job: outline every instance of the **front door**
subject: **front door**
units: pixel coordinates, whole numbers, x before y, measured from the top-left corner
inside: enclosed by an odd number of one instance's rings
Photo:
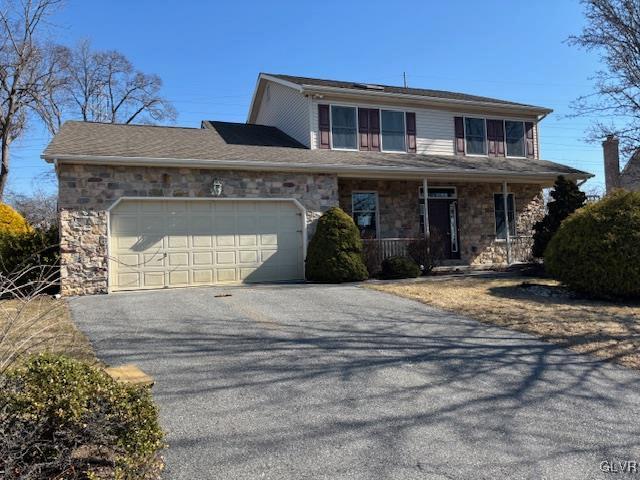
[[[441,253],[444,259],[460,259],[457,200],[453,199],[428,199],[428,208],[429,230],[433,249],[441,249]]]

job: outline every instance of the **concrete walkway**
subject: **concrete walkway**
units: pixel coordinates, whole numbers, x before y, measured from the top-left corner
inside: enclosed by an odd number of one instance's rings
[[[231,288],[200,288],[115,294],[71,299],[73,316],[80,328],[88,334],[101,358],[112,364],[133,362],[155,377],[154,395],[161,408],[161,421],[168,434],[166,479],[567,479],[626,478],[601,472],[602,461],[640,461],[640,376],[637,372],[579,355],[520,333],[491,327],[404,299],[354,286],[287,285]]]

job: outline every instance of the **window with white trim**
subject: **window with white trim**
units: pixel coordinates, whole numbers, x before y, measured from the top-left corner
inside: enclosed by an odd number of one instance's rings
[[[402,152],[406,152],[405,141],[405,112],[386,110],[381,110],[381,126],[382,150],[387,151]]]
[[[486,133],[485,120],[482,118],[465,117],[465,130],[466,152],[467,154],[476,155],[486,155]]]
[[[336,149],[346,149],[355,150],[358,148],[357,135],[357,121],[356,108],[343,106],[331,105],[331,118],[332,146]]]
[[[494,196],[494,209],[495,215],[496,237],[498,239],[506,239],[505,217],[504,206],[504,197],[502,193],[496,193]],[[510,192],[507,197],[508,220],[509,226],[509,233],[511,237],[515,237],[516,233],[515,216],[515,210],[514,195]]]
[[[377,192],[352,192],[352,215],[355,223],[360,231],[361,238],[377,238],[377,207],[378,201]]]

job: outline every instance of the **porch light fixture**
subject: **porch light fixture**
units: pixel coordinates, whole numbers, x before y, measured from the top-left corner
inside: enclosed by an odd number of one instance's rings
[[[212,183],[210,191],[211,191],[211,194],[217,197],[221,195],[222,193],[223,188],[223,184],[222,180],[218,179],[214,179],[213,183]]]

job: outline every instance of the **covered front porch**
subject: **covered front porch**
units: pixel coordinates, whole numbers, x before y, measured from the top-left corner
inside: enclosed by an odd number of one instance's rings
[[[484,181],[461,181],[424,178],[407,180],[341,177],[338,181],[340,207],[352,216],[365,242],[376,243],[382,258],[397,255],[404,255],[408,244],[418,238],[429,238],[432,246],[438,248],[443,264],[478,265],[507,264],[529,261],[533,226],[544,214],[542,184],[490,180]]]

